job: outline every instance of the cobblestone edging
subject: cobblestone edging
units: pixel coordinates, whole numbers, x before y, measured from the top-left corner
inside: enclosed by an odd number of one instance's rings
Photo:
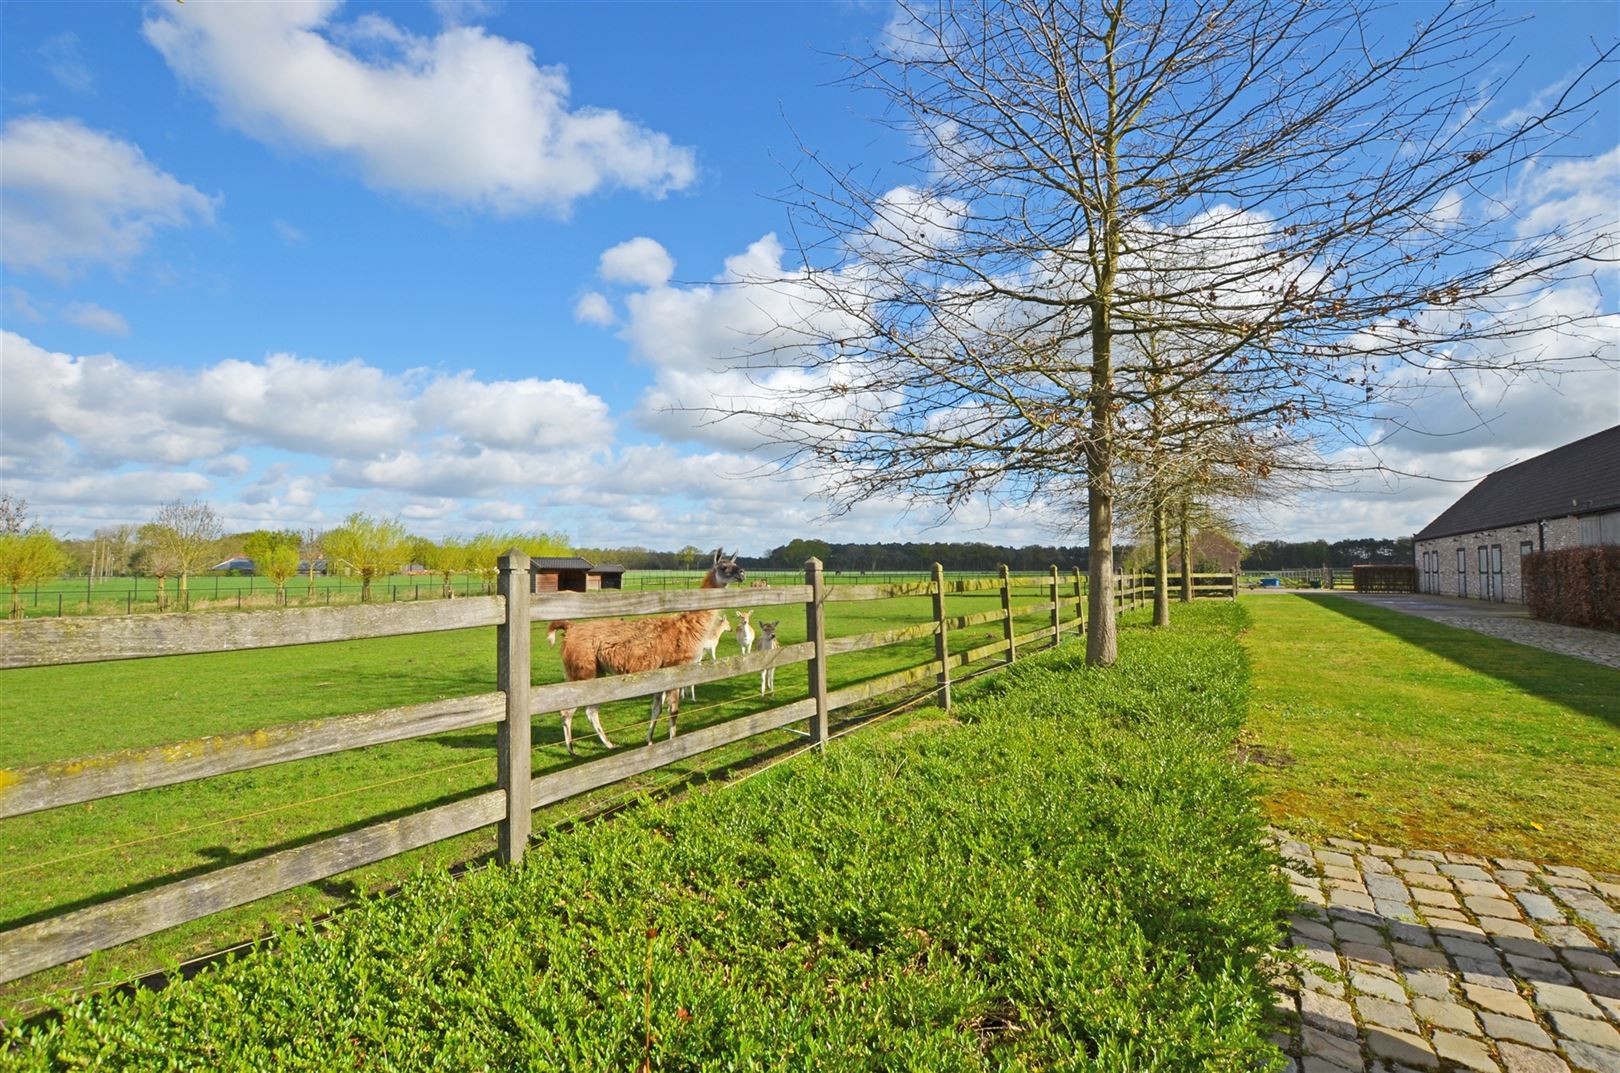
[[[1299,1016],[1290,1036],[1278,1040],[1290,1057],[1287,1073],[1365,1073],[1369,1071],[1466,1070],[1481,1073],[1620,1073],[1620,876],[1521,860],[1392,848],[1336,838],[1319,847],[1277,831],[1286,874],[1301,906],[1291,922],[1289,941],[1307,960],[1298,980],[1285,986],[1278,1000]]]
[[[1424,616],[1439,622],[1513,642],[1615,668],[1620,670],[1620,634],[1592,629],[1584,629],[1527,618],[1436,614]]]

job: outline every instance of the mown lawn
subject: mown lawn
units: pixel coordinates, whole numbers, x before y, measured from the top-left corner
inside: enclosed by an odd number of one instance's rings
[[[1306,834],[1364,837],[1378,843],[1536,859],[1613,871],[1620,859],[1620,671],[1344,599],[1322,596],[1268,595],[1243,600],[1254,621],[1244,640],[1255,670],[1254,698],[1246,744],[1262,773],[1269,813],[1278,824]]]
[[[0,820],[0,928],[11,927],[490,789],[494,778],[494,726],[346,752]],[[495,681],[495,630],[491,628],[264,650],[0,671],[0,768],[491,691]],[[488,829],[240,907],[0,988],[0,1015],[58,987],[99,985],[259,936],[279,921],[315,916],[427,866],[440,868],[488,853],[494,838]],[[646,791],[704,777],[800,740],[781,730],[540,812],[535,821],[541,829]],[[808,686],[801,664],[778,672],[775,698],[760,698],[757,674],[698,687],[698,700],[683,703],[681,729],[688,731],[802,697]],[[829,636],[855,634],[925,621],[932,615],[927,597],[828,604]],[[933,655],[933,639],[834,657],[828,671],[833,689],[922,662]],[[567,757],[556,714],[537,716],[534,723],[534,771],[539,774],[604,755],[581,712],[574,722],[580,761]],[[603,720],[619,748],[634,748],[645,739],[647,702],[639,699],[606,706]],[[561,681],[560,659],[539,626],[533,644],[535,682]],[[758,610],[755,619],[780,618],[784,644],[804,639],[803,609],[791,605]],[[947,615],[963,615],[999,606],[997,593],[948,596]],[[952,649],[959,652],[1001,636],[999,622],[952,633]],[[1034,631],[1049,617],[1043,612],[1017,618],[1018,633]],[[738,654],[735,632],[722,636],[721,657]],[[1015,606],[1039,601],[1035,590],[1015,591]]]

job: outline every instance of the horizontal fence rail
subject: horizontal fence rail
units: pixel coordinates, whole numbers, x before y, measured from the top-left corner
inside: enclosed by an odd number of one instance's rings
[[[531,811],[759,735],[808,723],[811,742],[826,742],[828,714],[926,682],[922,694],[948,707],[952,672],[989,659],[1004,667],[1022,647],[1058,643],[1065,632],[1083,631],[1086,591],[1080,572],[1032,577],[943,577],[889,584],[828,584],[814,559],[800,583],[720,589],[529,594],[526,556],[504,555],[498,596],[372,606],[27,621],[5,625],[0,667],[12,668],[244,649],[497,626],[498,692],[313,720],[75,759],[0,769],[0,819],[353,749],[493,724],[498,730],[495,789],[0,932],[0,983],[198,918],[478,829],[499,824],[501,860],[522,857]],[[531,624],[565,620],[788,605],[803,606],[810,640],[724,659],[583,681],[534,684],[527,672]],[[799,664],[811,667],[807,697],[534,777],[529,752],[530,716],[638,697]],[[821,617],[826,603],[932,596],[933,615],[913,625],[827,639]],[[825,671],[829,658],[932,638],[935,654],[914,666],[828,690]],[[1001,606],[965,615],[945,614],[946,595],[999,592]],[[953,654],[946,643],[951,631],[1000,622],[1000,637]],[[1050,613],[1049,622],[1015,636],[1015,620]]]
[[[462,600],[343,607],[272,610],[257,612],[184,613],[11,621],[0,626],[0,668],[11,668],[229,651],[461,629],[501,624],[505,617],[505,601],[499,597],[474,597]]]
[[[0,818],[98,799],[377,744],[400,741],[497,722],[505,717],[504,694],[496,693],[282,725],[252,731],[129,750],[84,759],[60,761],[0,770]]]
[[[415,849],[497,822],[506,811],[506,791],[494,791],[290,849],[0,933],[0,983],[159,931]]]

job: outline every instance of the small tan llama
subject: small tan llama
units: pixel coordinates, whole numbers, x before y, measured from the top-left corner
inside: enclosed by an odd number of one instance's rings
[[[718,659],[717,651],[721,635],[732,628],[728,617],[723,612],[711,627],[702,644],[695,665],[700,665],[705,655],[712,663]],[[696,684],[681,687],[683,699],[696,700]]]
[[[692,664],[700,657],[704,640],[724,612],[717,609],[632,619],[595,619],[572,623],[565,620],[551,621],[547,640],[555,645],[557,631],[567,631],[561,653],[566,680],[578,681]],[[743,580],[746,571],[737,564],[734,552],[729,558],[716,548],[711,567],[702,582],[700,588],[723,588]],[[663,704],[667,703],[670,710],[669,737],[675,737],[680,690],[675,689],[652,696],[648,734],[649,745]],[[585,705],[586,715],[603,746],[613,748],[600,723],[599,705]],[[570,754],[574,753],[571,727],[574,708],[561,710],[565,744]]]

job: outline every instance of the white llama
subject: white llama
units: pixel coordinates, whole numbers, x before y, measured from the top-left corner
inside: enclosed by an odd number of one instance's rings
[[[773,622],[763,622],[759,624],[759,634],[756,646],[757,650],[762,653],[774,650],[779,647],[776,632],[780,620]],[[761,671],[761,685],[760,692],[763,697],[768,691],[774,694],[774,680],[776,667],[772,666]]]

